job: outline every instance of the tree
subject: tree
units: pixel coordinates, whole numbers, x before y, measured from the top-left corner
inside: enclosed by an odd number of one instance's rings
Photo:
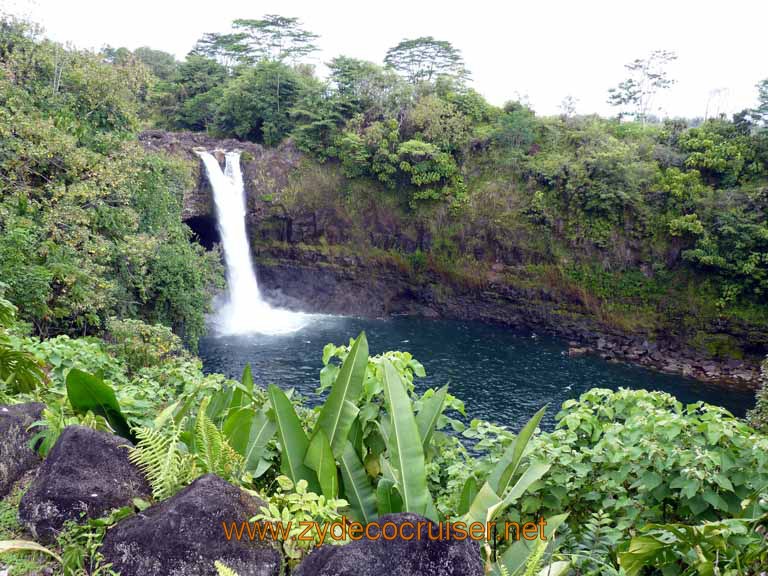
[[[206,33],[196,44],[190,54],[195,56],[199,56],[215,60],[230,70],[237,64],[242,62],[248,60],[247,48],[243,43],[245,36],[244,34],[231,33],[227,34],[213,33]]]
[[[768,79],[765,79],[757,85],[758,91],[758,106],[754,109],[753,114],[756,120],[760,122],[764,127],[768,127]]]
[[[364,113],[367,119],[376,120],[400,114],[412,99],[413,87],[402,79],[394,70],[382,67],[374,63],[340,55],[327,64],[330,72],[329,79],[336,90],[335,98],[352,112]]]
[[[275,15],[265,15],[262,20],[240,19],[233,21],[233,27],[240,38],[237,43],[245,47],[245,52],[253,61],[266,60],[281,62],[289,61],[294,64],[318,49],[314,42],[320,36],[301,28],[298,18]]]
[[[536,124],[534,112],[527,106],[520,102],[511,101],[506,103],[503,109],[503,114],[498,117],[491,133],[492,140],[500,147],[519,151],[527,152],[535,140],[535,130]]]
[[[173,55],[160,50],[156,50],[146,46],[137,48],[134,52],[134,56],[149,68],[156,77],[162,80],[170,80],[177,68],[179,64]]]
[[[576,106],[578,99],[569,94],[564,97],[559,106],[561,113],[564,118],[568,118],[573,116],[576,111]]]
[[[216,60],[191,53],[183,63],[179,65],[172,82],[162,86],[162,92],[157,96],[161,114],[161,123],[173,128],[200,130],[206,130],[213,121],[218,99],[228,76],[226,67]]]
[[[263,19],[259,20],[238,19],[233,22],[233,28],[243,37],[239,44],[244,47],[246,58],[256,62],[265,60],[282,64],[288,61],[295,65],[303,58],[317,50],[317,46],[313,43],[319,36],[300,27],[298,18],[275,15],[266,15]],[[280,115],[281,101],[281,72],[282,68],[278,66],[276,70],[276,100],[277,114]]]
[[[469,77],[469,73],[465,67],[461,52],[446,41],[437,40],[431,36],[402,40],[397,46],[389,49],[384,60],[385,64],[405,76],[409,82],[416,84],[422,82],[430,82],[441,76],[451,76],[464,81]]]
[[[624,67],[630,71],[630,76],[616,87],[609,90],[608,104],[619,107],[627,107],[632,111],[628,113],[644,124],[653,105],[653,100],[658,91],[670,88],[676,81],[669,78],[665,69],[668,64],[677,59],[677,55],[673,52],[664,50],[655,50],[648,58],[635,60]],[[622,116],[626,113],[622,112],[618,115]]]
[[[409,136],[413,136],[435,145],[442,151],[453,153],[465,150],[469,145],[471,134],[471,126],[469,118],[460,112],[455,105],[434,95],[429,95],[421,98],[408,112],[403,122],[403,132]]]
[[[305,94],[307,87],[307,80],[291,68],[279,62],[271,61],[263,61],[256,66],[245,71],[226,85],[217,107],[217,126],[220,131],[239,138],[262,142],[270,147],[276,145],[293,129],[294,123],[288,112]],[[282,112],[278,98],[282,100]]]

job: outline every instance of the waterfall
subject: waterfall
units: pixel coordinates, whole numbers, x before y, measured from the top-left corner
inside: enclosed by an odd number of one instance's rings
[[[240,163],[240,153],[235,151],[225,152],[225,167],[223,172],[218,161],[210,152],[196,152],[202,159],[213,193],[218,225],[225,262],[228,292],[226,300],[217,306],[214,322],[218,333],[226,335],[255,333],[274,334],[290,332],[300,329],[307,323],[307,315],[271,307],[261,296],[251,255],[246,228],[246,200]]]

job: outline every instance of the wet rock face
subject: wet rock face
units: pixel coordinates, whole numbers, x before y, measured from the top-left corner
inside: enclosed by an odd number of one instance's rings
[[[241,576],[276,576],[280,573],[281,555],[270,543],[249,539],[247,530],[239,541],[233,536],[227,540],[222,524],[246,522],[259,512],[263,503],[215,475],[210,474],[201,477],[171,498],[149,508],[136,516],[122,521],[108,532],[101,549],[105,562],[112,562],[112,569],[124,576],[216,576],[214,563],[217,559]]]
[[[14,405],[0,405],[0,498],[4,497],[11,489],[14,483],[18,480],[28,471],[36,467],[41,461],[36,452],[28,444],[34,433],[26,431],[30,425],[40,418],[44,405],[40,403],[27,403]]]
[[[268,301],[275,305],[308,312],[357,315],[371,317],[405,315],[479,321],[549,332],[569,340],[570,355],[596,354],[609,361],[627,361],[668,373],[685,375],[704,381],[728,384],[744,388],[758,386],[759,363],[765,355],[764,339],[768,347],[768,330],[731,338],[742,343],[752,342],[757,352],[740,360],[708,356],[687,346],[685,333],[668,333],[662,327],[652,333],[627,333],[605,325],[579,302],[563,301],[560,296],[543,288],[515,286],[497,278],[505,266],[499,265],[476,286],[459,282],[446,282],[445,278],[427,270],[416,281],[392,262],[370,259],[363,255],[334,255],[329,252],[284,243],[254,246],[260,287]],[[731,325],[716,327],[724,334],[742,334],[744,327]],[[508,275],[514,275],[514,268],[507,268]]]
[[[247,200],[247,208],[249,221],[259,220],[267,206],[260,198],[277,195],[287,186],[291,174],[299,164],[301,155],[290,142],[285,142],[275,148],[266,148],[258,143],[241,141],[233,139],[215,139],[204,133],[190,132],[169,132],[161,130],[149,130],[140,134],[139,141],[145,149],[155,152],[162,152],[192,161],[196,171],[194,187],[184,191],[183,206],[183,217],[185,221],[195,217],[213,216],[215,212],[212,191],[199,159],[194,150],[207,150],[215,153],[216,150],[241,150],[241,165]],[[221,162],[223,157],[217,156]]]
[[[65,429],[48,455],[21,501],[19,508],[19,518],[36,538],[44,542],[51,542],[67,520],[79,521],[84,517],[93,518],[100,517],[113,509],[129,505],[138,497],[148,498],[151,492],[144,478],[128,459],[129,440],[106,433],[79,426],[70,426]]]
[[[343,546],[323,546],[312,552],[297,569],[295,576],[483,576],[483,568],[477,543],[469,540],[430,540],[428,536],[428,520],[416,514],[406,513],[382,516],[376,523],[388,534],[394,534],[394,530],[385,526],[388,521],[398,526],[407,521],[418,528],[410,532],[410,526],[405,528],[406,535],[419,533],[419,537],[406,540],[398,538],[391,540],[384,539],[355,541]],[[433,524],[432,533],[435,537],[440,531]]]

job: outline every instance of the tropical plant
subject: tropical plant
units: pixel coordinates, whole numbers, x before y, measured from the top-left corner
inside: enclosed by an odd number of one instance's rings
[[[638,576],[647,567],[659,569],[663,572],[687,575],[721,574],[725,576],[738,576],[744,574],[757,574],[768,565],[768,538],[766,534],[767,514],[760,518],[750,519],[734,518],[694,525],[674,524],[651,524],[643,528],[640,534],[631,539],[628,550],[619,554],[621,566],[628,576]]]
[[[276,535],[290,568],[294,568],[314,548],[325,543],[339,545],[346,542],[328,533],[324,530],[332,531],[334,522],[340,526],[343,519],[340,510],[346,507],[348,503],[342,499],[326,499],[325,496],[308,491],[308,484],[304,479],[295,484],[286,476],[277,476],[276,481],[277,487],[274,493],[269,496],[267,505],[250,521],[275,523],[276,527],[272,534]],[[323,533],[313,529],[307,534],[305,528],[310,522],[316,522],[315,526],[322,527]]]
[[[166,362],[172,358],[179,356],[183,357],[186,353],[181,339],[171,331],[169,327],[162,325],[149,325],[139,320],[110,318],[107,324],[107,339],[110,343],[109,350],[125,363],[129,374],[133,374],[144,368],[150,368]]]
[[[486,526],[501,519],[508,508],[520,500],[530,488],[546,474],[550,467],[549,463],[530,461],[526,463],[524,459],[528,445],[546,409],[542,408],[529,421],[506,449],[497,463],[479,487],[477,478],[473,475],[468,477],[461,492],[459,510],[464,512],[463,518],[469,526],[474,521]],[[486,564],[486,571],[499,571],[502,564],[513,575],[521,565],[525,565],[530,555],[545,552],[535,547],[530,548],[521,540],[509,547],[501,556],[496,565],[493,552],[494,542],[487,539],[483,546]],[[552,534],[566,518],[568,514],[549,518],[548,529]]]
[[[15,322],[16,307],[9,301],[1,296],[5,285],[0,282],[0,398],[22,392],[30,392],[45,381],[45,375],[39,362],[27,350],[17,348],[8,334],[8,330]]]
[[[94,414],[91,410],[80,414],[75,413],[68,404],[66,397],[55,400],[48,400],[39,420],[34,422],[29,429],[33,434],[30,444],[35,447],[40,456],[45,457],[56,442],[63,431],[66,427],[76,425],[106,432],[114,432],[109,423],[103,416]]]
[[[325,366],[321,372],[321,390],[330,387],[330,394],[320,409],[310,437],[306,435],[292,406],[281,390],[271,385],[269,392],[281,447],[281,470],[295,482],[303,479],[330,499],[340,494],[350,504],[350,517],[362,522],[369,522],[381,514],[404,511],[414,512],[436,520],[438,513],[428,487],[426,466],[432,453],[435,430],[449,423],[442,411],[449,406],[463,407],[447,394],[447,390],[431,391],[420,400],[412,398],[414,374],[423,374],[423,368],[407,353],[390,353],[369,358],[366,336],[363,332],[349,347],[326,346],[323,356]],[[329,361],[335,357],[343,359],[340,367]]]

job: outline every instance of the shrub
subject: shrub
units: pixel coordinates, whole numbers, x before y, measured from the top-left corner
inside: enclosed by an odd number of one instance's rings
[[[172,332],[166,325],[150,325],[138,320],[120,320],[112,317],[107,323],[109,350],[124,362],[129,374],[134,374],[143,368],[150,368],[161,364],[173,357],[186,355],[181,339]]]

